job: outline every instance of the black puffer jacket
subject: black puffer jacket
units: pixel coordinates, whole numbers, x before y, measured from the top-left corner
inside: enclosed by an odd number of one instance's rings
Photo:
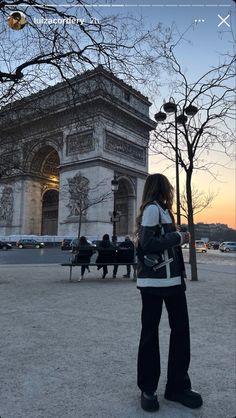
[[[88,244],[84,245],[80,245],[78,248],[78,252],[76,255],[75,259],[77,263],[85,263],[87,262],[89,264],[91,256],[92,256],[95,251],[95,249],[92,245]]]
[[[117,252],[117,248],[109,241],[111,240],[102,240],[99,245],[97,249],[98,249],[98,256],[96,262],[97,263],[112,263],[116,258]],[[101,267],[102,266],[98,267],[101,268]]]
[[[175,287],[177,286],[185,289],[184,277],[186,277],[182,252],[180,245],[181,243],[181,235],[176,230],[175,226],[172,222],[168,209],[163,208],[155,202],[153,202],[144,209],[142,220],[139,233],[139,239],[138,243],[139,247],[138,256],[138,270],[137,287],[140,289],[157,289]],[[144,255],[149,255],[152,254],[157,254],[162,262],[162,267],[155,269],[146,265],[143,258]]]

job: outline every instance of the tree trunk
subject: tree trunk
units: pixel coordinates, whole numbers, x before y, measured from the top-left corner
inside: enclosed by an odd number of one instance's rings
[[[189,231],[191,236],[189,253],[190,259],[189,261],[191,266],[191,280],[194,281],[198,281],[197,262],[196,258],[195,239],[194,219],[193,216],[192,195],[191,185],[192,171],[188,171],[186,175],[186,190],[188,209],[188,221]]]

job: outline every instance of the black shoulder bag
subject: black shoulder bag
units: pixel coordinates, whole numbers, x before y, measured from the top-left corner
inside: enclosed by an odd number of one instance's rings
[[[138,241],[138,246],[136,251],[138,259],[146,266],[154,270],[155,271],[165,266],[173,261],[173,258],[170,258],[166,261],[163,253],[155,253],[145,254],[140,245],[139,240]],[[161,225],[161,217],[159,217],[160,221],[159,225],[155,227],[161,230],[161,235],[164,236],[165,234],[162,226]]]

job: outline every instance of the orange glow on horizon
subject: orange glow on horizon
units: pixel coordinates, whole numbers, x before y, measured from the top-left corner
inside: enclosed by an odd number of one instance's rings
[[[194,220],[195,224],[199,223],[212,224],[218,224],[216,223],[224,224],[228,225],[229,228],[236,229],[236,216],[235,211],[233,211],[234,207],[232,207],[228,206],[227,209],[233,209],[226,215],[218,206],[215,208],[208,208],[203,211],[204,212],[199,213],[194,216]],[[186,218],[182,216],[181,219],[182,223],[187,223],[187,222]],[[223,205],[221,209],[224,209]],[[175,209],[175,204],[174,206],[174,211]]]
[[[199,192],[206,193],[213,192],[215,196],[210,206],[194,216],[194,222],[198,223],[202,222],[206,224],[216,223],[227,224],[229,228],[236,229],[236,215],[235,192],[235,172],[233,167],[228,166],[221,169],[219,180],[213,180],[211,176],[207,172],[201,171],[195,171],[193,178],[192,184]],[[166,162],[162,159],[158,162],[159,156],[152,156],[150,159],[149,170],[150,174],[159,172],[167,176],[173,186],[175,187],[175,168],[173,167],[166,169]],[[185,189],[185,175],[180,172],[180,186],[181,192]],[[182,223],[187,223],[186,218],[182,217]],[[174,210],[175,212],[175,205]]]

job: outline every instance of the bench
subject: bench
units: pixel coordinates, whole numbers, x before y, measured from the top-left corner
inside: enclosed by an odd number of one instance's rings
[[[137,262],[127,262],[121,263],[123,262],[115,263],[116,262],[110,263],[104,263],[106,262],[100,263],[77,263],[72,262],[68,263],[62,263],[61,266],[65,266],[70,267],[69,281],[73,280],[72,279],[72,271],[73,267],[80,267],[84,265],[85,266],[117,266],[122,266],[122,265],[126,266],[128,265],[133,266],[134,270],[134,281],[136,278],[136,274]]]

